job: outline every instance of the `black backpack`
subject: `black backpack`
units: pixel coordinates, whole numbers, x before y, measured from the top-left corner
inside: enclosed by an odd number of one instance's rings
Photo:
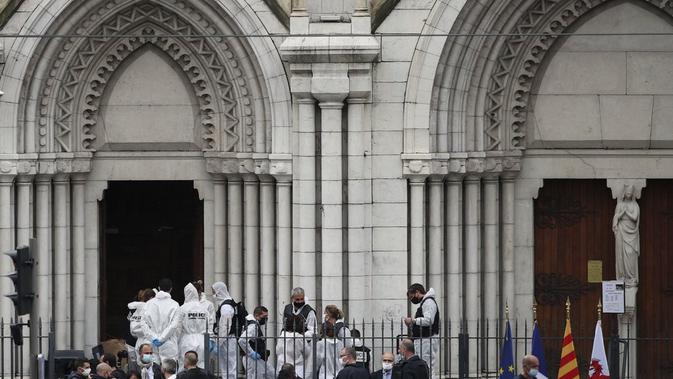
[[[221,316],[221,308],[223,305],[227,305],[231,306],[234,310],[234,316],[232,319],[232,324],[229,330],[228,335],[240,336],[243,329],[246,325],[246,318],[248,315],[248,311],[247,311],[243,302],[236,302],[232,299],[227,299],[220,304],[216,312],[215,324],[214,325],[213,330],[215,334],[218,334],[219,330],[218,324]]]

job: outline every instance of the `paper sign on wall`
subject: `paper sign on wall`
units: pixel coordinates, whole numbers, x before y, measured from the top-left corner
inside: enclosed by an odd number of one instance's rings
[[[603,313],[614,313],[621,314],[625,312],[625,286],[623,281],[616,280],[614,281],[602,281],[602,293]]]

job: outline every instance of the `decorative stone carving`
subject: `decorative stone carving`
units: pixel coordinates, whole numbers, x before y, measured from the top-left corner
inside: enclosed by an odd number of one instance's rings
[[[220,37],[209,39],[191,37],[191,35],[220,33],[209,19],[185,2],[176,0],[140,2],[121,10],[117,0],[104,5],[92,12],[90,17],[82,22],[76,33],[105,36],[100,38],[70,38],[63,41],[42,88],[38,118],[40,151],[45,152],[52,150],[48,137],[53,134],[54,151],[93,150],[92,143],[95,139],[101,98],[112,75],[125,58],[144,45],[151,44],[161,49],[182,68],[192,85],[199,104],[204,150],[237,151],[253,152],[255,145],[254,110],[246,78],[229,43]],[[143,35],[127,38],[115,39],[114,35]],[[176,38],[161,35],[181,36]]]
[[[625,185],[623,193],[619,199],[614,214],[612,226],[615,236],[616,271],[617,279],[624,280],[626,287],[636,287],[638,284],[638,259],[640,251],[639,232],[640,210],[638,205],[635,200],[634,189],[633,185]]]

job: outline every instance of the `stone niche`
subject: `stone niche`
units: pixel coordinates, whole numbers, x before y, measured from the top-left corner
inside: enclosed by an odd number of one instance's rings
[[[663,35],[617,36],[574,35],[557,41],[555,51],[547,56],[544,68],[538,72],[538,80],[532,93],[528,124],[529,148],[669,148],[673,147],[673,62],[673,39]],[[673,33],[673,27],[669,15],[645,2],[633,1],[616,1],[594,9],[582,19],[572,32],[579,34],[638,33]]]
[[[147,45],[126,59],[113,76],[110,83],[107,87],[101,103],[101,114],[95,146],[96,150],[198,150],[200,145],[198,127],[198,102],[193,93],[193,89],[182,70],[160,49]]]

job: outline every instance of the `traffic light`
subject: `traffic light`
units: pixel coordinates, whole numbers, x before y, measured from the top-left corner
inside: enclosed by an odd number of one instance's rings
[[[15,271],[6,276],[12,280],[16,292],[11,294],[5,295],[11,299],[14,304],[17,315],[25,315],[31,312],[34,297],[33,286],[33,271],[34,261],[31,256],[31,251],[29,247],[23,246],[5,253],[12,259],[15,269]]]

